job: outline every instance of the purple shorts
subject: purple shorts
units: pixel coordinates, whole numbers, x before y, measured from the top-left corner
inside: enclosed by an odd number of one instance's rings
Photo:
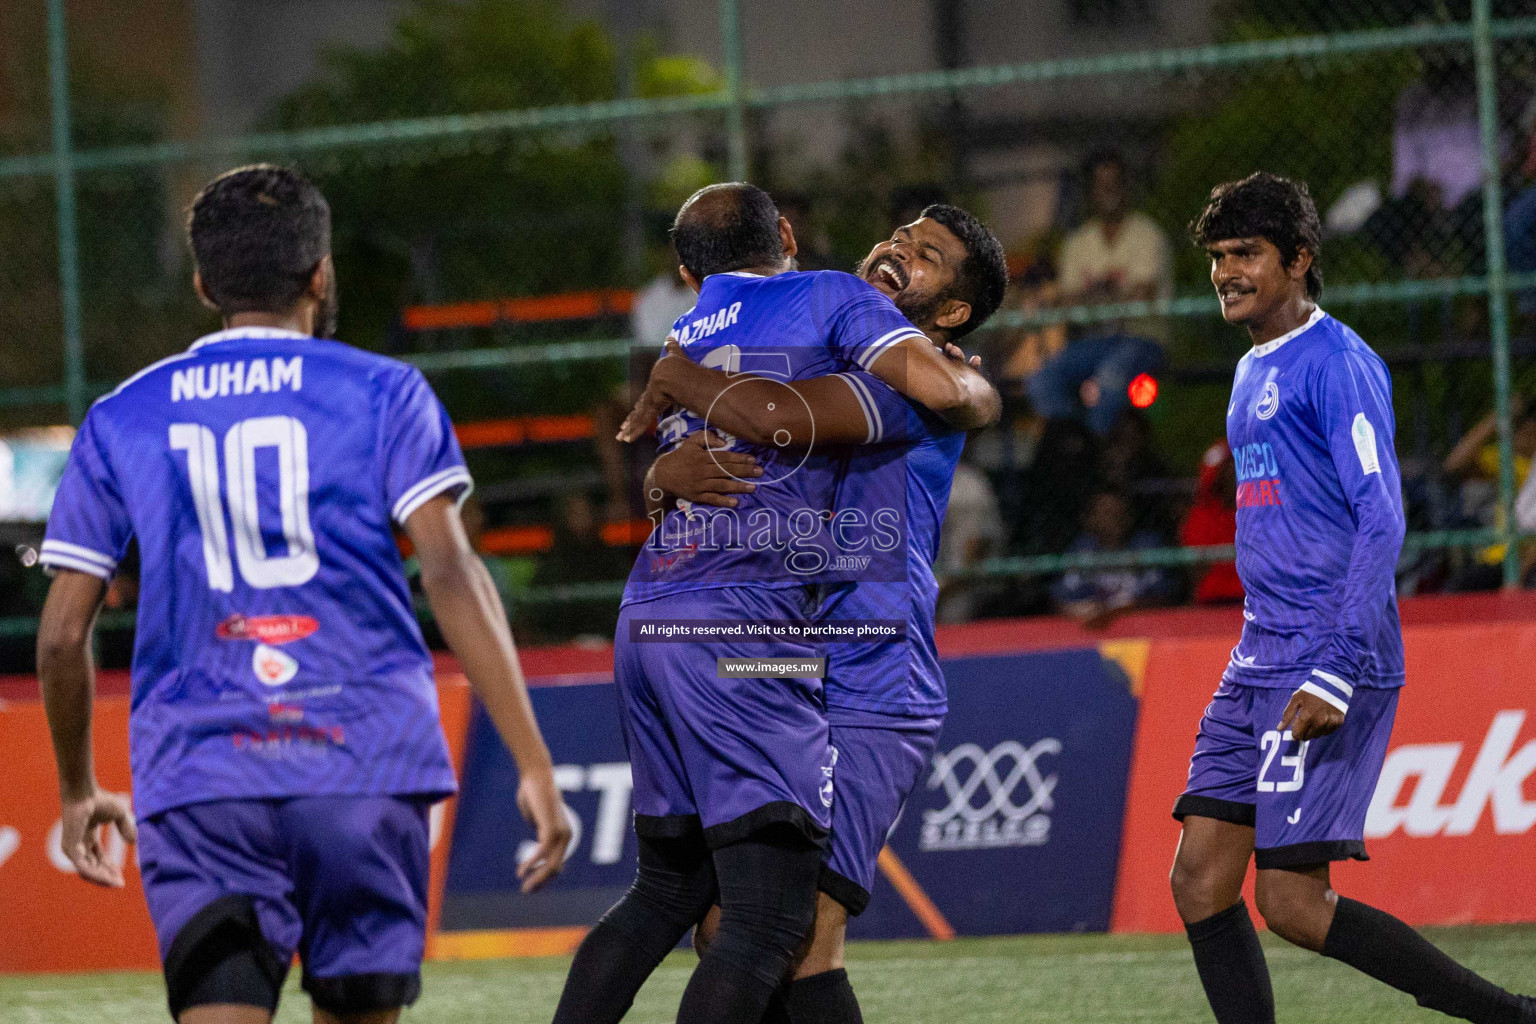
[[[1298,867],[1345,859],[1368,860],[1363,839],[1366,814],[1383,766],[1395,716],[1398,689],[1356,687],[1343,726],[1330,736],[1299,743],[1276,730],[1293,693],[1292,689],[1252,687],[1223,681],[1203,716],[1191,763],[1187,789],[1175,804],[1174,817],[1202,816],[1255,828],[1255,864],[1260,869]]]
[[[139,822],[138,858],[145,892],[168,977],[201,941],[226,924],[254,921],[276,964],[285,971],[296,951],[302,958],[306,991],[331,979],[362,977],[377,991],[398,992],[400,1006],[413,1001],[419,992],[427,913],[430,799],[407,797],[298,797],[282,799],[216,801],[173,808]]]
[[[821,875],[820,888],[856,916],[867,908],[877,871],[879,855],[900,816],[903,805],[932,759],[942,725],[939,718],[908,718],[870,713],[832,710],[830,736],[836,755],[837,794],[833,809],[829,854]]]
[[[614,657],[615,678],[621,695],[624,736],[631,761],[636,832],[647,839],[676,837],[701,828],[710,847],[724,846],[768,824],[788,823],[818,841],[830,831],[833,801],[832,756],[819,678],[717,678],[717,659],[724,657],[813,658],[823,655],[815,645],[784,642],[701,641],[633,642],[630,635],[630,621],[806,619],[806,596],[802,588],[776,590],[733,587],[697,591],[624,605],[619,616]]]

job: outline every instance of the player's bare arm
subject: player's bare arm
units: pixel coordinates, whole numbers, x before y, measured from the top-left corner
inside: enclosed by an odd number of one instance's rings
[[[739,499],[734,495],[750,493],[756,489],[750,478],[760,476],[762,471],[756,458],[747,452],[729,450],[726,439],[708,430],[701,430],[687,436],[674,448],[656,459],[648,469],[646,479],[646,514],[654,522],[680,498],[693,503],[722,507],[736,507]]]
[[[444,637],[517,763],[519,774],[518,808],[536,828],[537,850],[517,868],[524,892],[536,891],[560,872],[572,832],[554,778],[550,755],[536,722],[511,633],[496,586],[466,537],[455,500],[445,494],[427,501],[408,518],[404,526],[420,560],[422,585]]]
[[[105,591],[105,581],[93,575],[61,568],[52,584],[42,613],[37,650],[38,673],[59,774],[62,815],[61,848],[83,880],[116,889],[124,884],[121,868],[105,857],[98,833],[101,825],[114,826],[128,843],[136,842],[136,827],[128,798],[99,789],[95,776],[91,744],[91,726],[95,679],[90,637]]]
[[[721,430],[755,444],[783,447],[810,447],[815,444],[862,443],[868,439],[869,429],[866,413],[846,381],[834,375],[789,382],[748,375],[730,375],[721,370],[704,367],[687,358],[676,341],[667,342],[667,354],[655,365],[646,392],[621,429],[620,439],[633,441],[648,427],[657,410],[674,405],[682,406]]]
[[[966,361],[913,336],[893,346],[875,360],[869,371],[894,389],[938,415],[954,429],[971,430],[987,427],[999,421],[1002,407],[1000,395],[978,370],[979,360]]]

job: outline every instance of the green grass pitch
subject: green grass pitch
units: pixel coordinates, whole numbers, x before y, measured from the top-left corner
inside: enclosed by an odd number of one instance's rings
[[[1186,1024],[1211,1021],[1183,937],[1082,935],[972,939],[943,943],[911,942],[860,943],[851,947],[848,966],[870,1024],[1133,1024]],[[414,1024],[548,1024],[569,962],[566,958],[428,964],[422,1000],[403,1018]],[[1410,999],[1344,967],[1265,936],[1281,1024],[1416,1024],[1449,1019],[1417,1008]],[[0,977],[0,1021],[4,1024],[62,1024],[167,1020],[159,977],[147,974]],[[1518,991],[1536,992],[1536,926],[1435,929],[1429,935],[1446,951],[1494,981]],[[694,957],[680,953],[670,958],[643,991],[627,1020],[639,1024],[671,1023]],[[292,977],[277,1021],[298,1024],[309,1021],[307,1000]]]

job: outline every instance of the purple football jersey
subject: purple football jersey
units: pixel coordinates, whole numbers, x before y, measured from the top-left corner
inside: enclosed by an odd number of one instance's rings
[[[289,331],[248,328],[222,331],[145,370],[93,405],[75,440],[48,524],[42,564],[110,577],[134,539],[141,559],[140,598],[133,665],[130,741],[136,811],[143,817],[177,806],[212,800],[294,796],[448,794],[456,785],[439,717],[431,660],[416,621],[393,530],[428,499],[447,492],[466,496],[472,483],[447,415],[418,370],[397,361]]]

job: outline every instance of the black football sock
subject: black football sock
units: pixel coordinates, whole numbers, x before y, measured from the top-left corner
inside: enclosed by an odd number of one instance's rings
[[[785,989],[789,1024],[863,1024],[861,1010],[845,969],[836,969],[795,980]]]
[[[1421,1006],[1480,1024],[1519,1024],[1528,1019],[1529,1002],[1502,989],[1454,961],[1408,925],[1388,913],[1340,896],[1322,953],[1414,997]]]
[[[685,990],[678,1013],[677,1024],[754,1024],[761,1021],[769,1004],[786,977],[796,954],[814,924],[817,886],[823,854],[820,846],[786,825],[763,827],[748,838],[718,849],[713,853],[721,906],[720,925]]]
[[[554,1018],[555,1024],[615,1024],[622,1019],[645,980],[714,902],[716,891],[713,864],[701,835],[677,839],[641,839],[636,881],[623,898],[610,909],[580,944]]]
[[[1208,1000],[1218,1024],[1275,1024],[1275,1006],[1270,976],[1259,940],[1245,903],[1240,899],[1236,904],[1212,916],[1186,926],[1197,969]]]

